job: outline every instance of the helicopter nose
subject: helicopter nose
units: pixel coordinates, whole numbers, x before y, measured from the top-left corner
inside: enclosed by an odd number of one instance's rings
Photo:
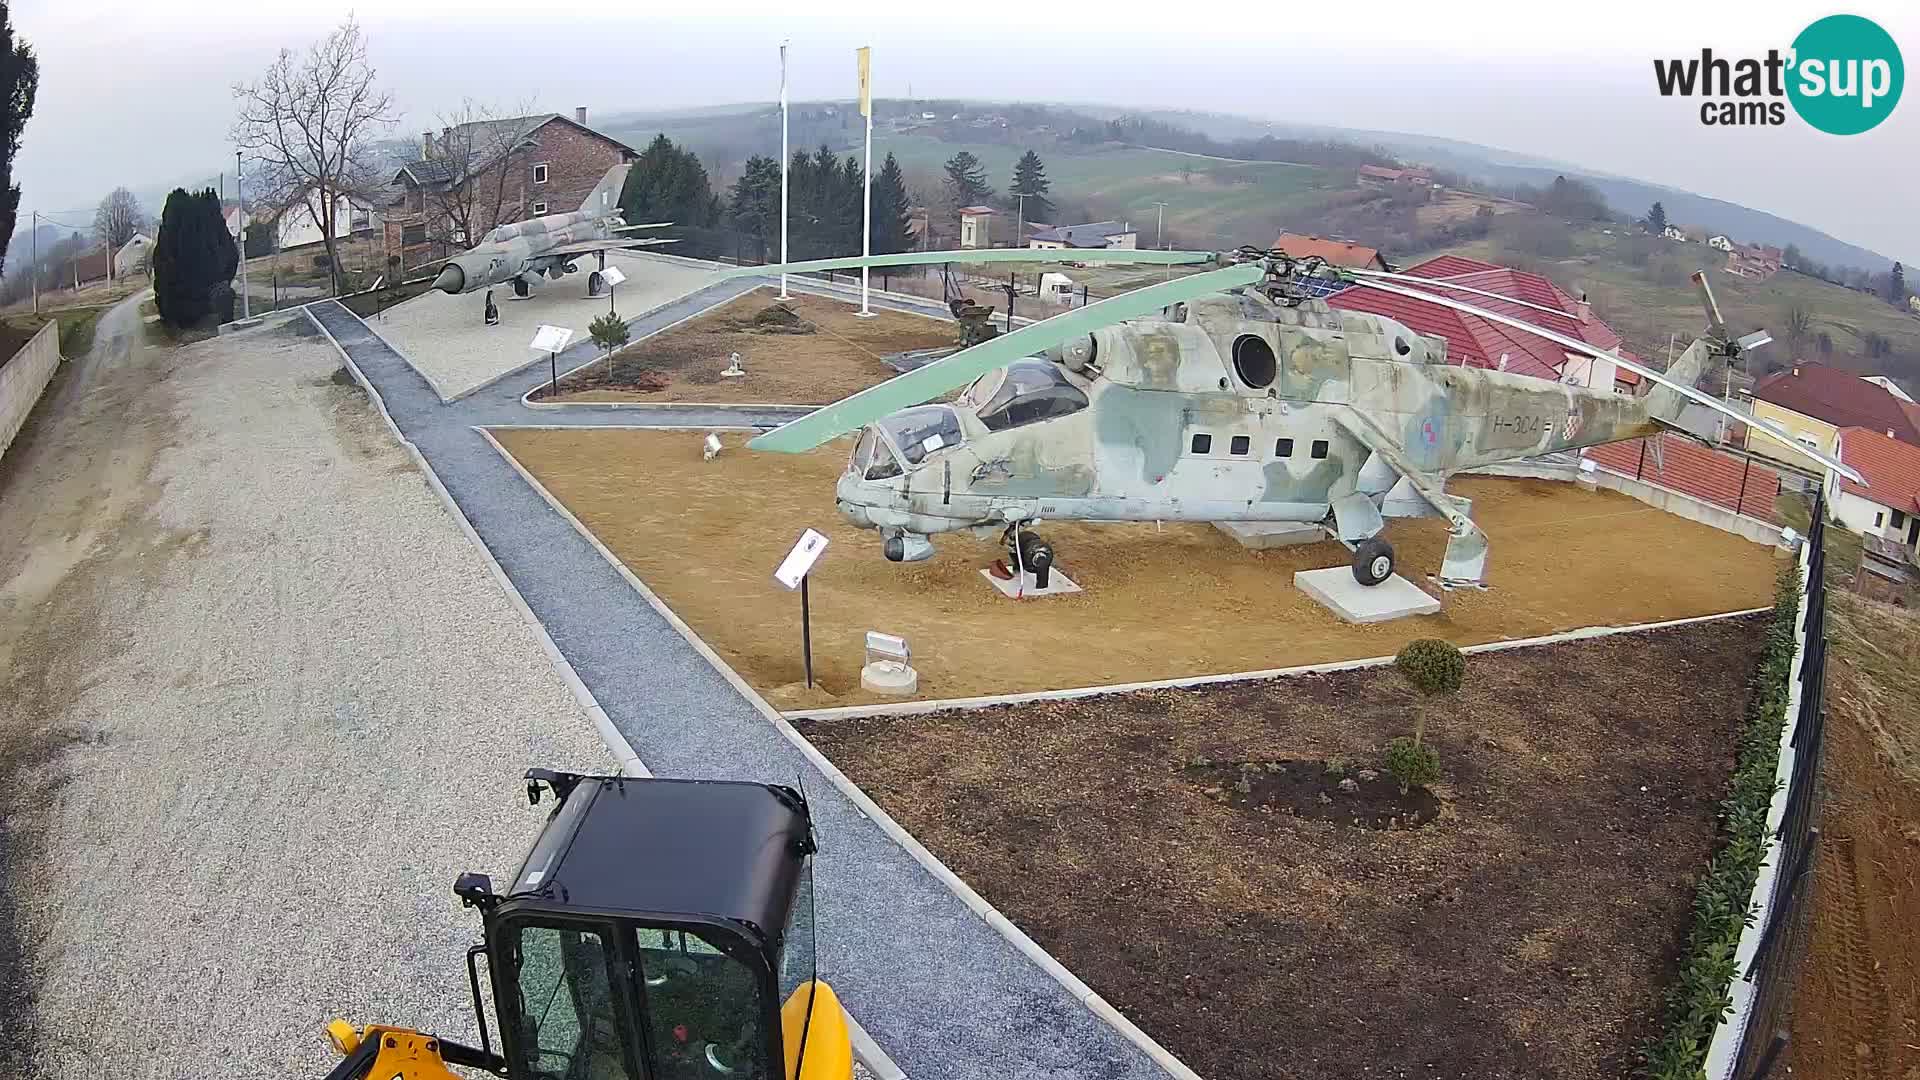
[[[457,263],[448,262],[435,279],[433,287],[450,294],[458,294],[465,288],[465,273]]]

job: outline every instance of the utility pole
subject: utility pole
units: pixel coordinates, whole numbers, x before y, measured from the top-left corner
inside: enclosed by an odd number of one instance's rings
[[[38,221],[38,211],[34,210],[32,214],[32,233],[31,237],[32,255],[32,265],[30,269],[30,276],[32,284],[34,314],[38,315],[40,310],[37,284],[41,269],[38,264],[37,247]]]
[[[1157,200],[1154,204],[1157,208],[1156,231],[1156,246],[1165,250],[1164,227],[1164,210],[1168,204]],[[1171,264],[1166,267],[1166,280],[1171,280]]]
[[[236,148],[236,194],[238,201],[238,249],[241,281],[242,311],[242,319],[250,319],[250,295],[247,288],[247,260],[245,248],[248,226],[244,200],[243,177],[241,166],[241,151]]]
[[[790,160],[789,137],[789,106],[787,72],[787,43],[783,42],[780,47],[781,77],[780,102],[782,139],[781,152],[780,223],[780,260],[783,265],[789,261],[788,238],[788,176]],[[780,289],[777,299],[790,300],[787,275],[783,272],[780,277]]]
[[[870,259],[872,212],[871,192],[872,170],[872,137],[873,127],[870,76],[870,46],[857,49],[859,100],[859,107],[865,118],[865,173],[863,189],[863,242],[861,276],[861,310],[857,313],[859,317],[870,317],[874,314],[869,309],[869,283],[870,269],[864,260]]]
[[[1024,230],[1024,199],[1029,196],[1024,192],[1015,192],[1018,203],[1018,219],[1016,235],[1014,241],[1014,246],[1019,247],[1025,245]]]

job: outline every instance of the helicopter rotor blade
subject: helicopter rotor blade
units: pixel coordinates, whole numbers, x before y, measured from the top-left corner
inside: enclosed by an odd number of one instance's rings
[[[1545,339],[1581,355],[1606,360],[1675,391],[1688,399],[1735,419],[1802,455],[1813,459],[1855,482],[1865,483],[1860,474],[1837,458],[1799,442],[1777,424],[1736,410],[1691,386],[1670,379],[1663,373],[1612,352],[1603,351],[1577,339],[1461,301],[1384,282],[1371,282],[1369,287],[1472,314]]]
[[[945,251],[908,252],[866,256],[855,256],[736,267],[719,272],[722,278],[806,273],[833,270],[956,263],[1041,262],[1115,262],[1161,266],[1201,264],[1218,261],[1220,257],[1212,252],[1139,249],[962,249]]]
[[[1443,279],[1432,279],[1397,273],[1356,269],[1342,269],[1343,274],[1363,279],[1362,285],[1373,280],[1395,281],[1423,288],[1437,288],[1472,294],[1531,309],[1568,318],[1574,318],[1573,314],[1556,307],[1532,303],[1492,292],[1448,282]]]
[[[1255,283],[1265,274],[1264,265],[1249,263],[1206,272],[1142,288],[1046,319],[974,346],[864,390],[757,437],[747,444],[752,449],[794,453],[810,450],[845,432],[856,430],[894,411],[917,405],[965,385],[985,373],[1033,355],[1073,337],[1209,293]]]

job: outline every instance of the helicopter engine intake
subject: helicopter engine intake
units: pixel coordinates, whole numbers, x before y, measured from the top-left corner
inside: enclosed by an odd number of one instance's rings
[[[918,562],[931,558],[936,551],[927,535],[898,529],[889,529],[882,532],[884,558],[892,562]]]

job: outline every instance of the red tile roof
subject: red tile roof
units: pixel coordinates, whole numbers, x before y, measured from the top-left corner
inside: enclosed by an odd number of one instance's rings
[[[1660,441],[1659,465],[1653,447],[1648,446],[1643,456],[1642,445],[1655,440],[1637,440],[1587,447],[1582,453],[1611,471],[1665,487],[1723,508],[1736,509],[1743,515],[1776,523],[1774,504],[1780,488],[1778,473],[1764,465],[1740,457],[1716,451],[1678,435],[1666,434],[1654,437]]]
[[[1889,432],[1903,442],[1920,445],[1920,408],[1911,408],[1884,388],[1843,369],[1802,361],[1793,367],[1762,379],[1753,387],[1752,397],[1840,427],[1862,427],[1884,435]]]
[[[1865,477],[1867,484],[1863,485],[1843,478],[1840,482],[1842,490],[1893,509],[1910,512],[1920,508],[1920,448],[1864,427],[1846,427],[1840,433],[1840,457]]]
[[[1446,338],[1449,362],[1496,369],[1503,354],[1508,357],[1507,370],[1557,380],[1566,360],[1565,349],[1544,339],[1472,314],[1360,285],[1327,298],[1331,307],[1387,315],[1421,334]],[[1590,313],[1584,322],[1579,316],[1579,302],[1540,275],[1457,256],[1440,256],[1402,271],[1408,275],[1439,280],[1558,310],[1561,315],[1466,292],[1447,293],[1459,300],[1575,338],[1603,350],[1618,349],[1622,340],[1610,327]],[[1623,381],[1638,382],[1637,377],[1622,371]]]
[[[1304,259],[1318,256],[1329,264],[1341,267],[1383,269],[1385,264],[1377,248],[1283,231],[1274,243],[1277,249],[1296,258]]]

